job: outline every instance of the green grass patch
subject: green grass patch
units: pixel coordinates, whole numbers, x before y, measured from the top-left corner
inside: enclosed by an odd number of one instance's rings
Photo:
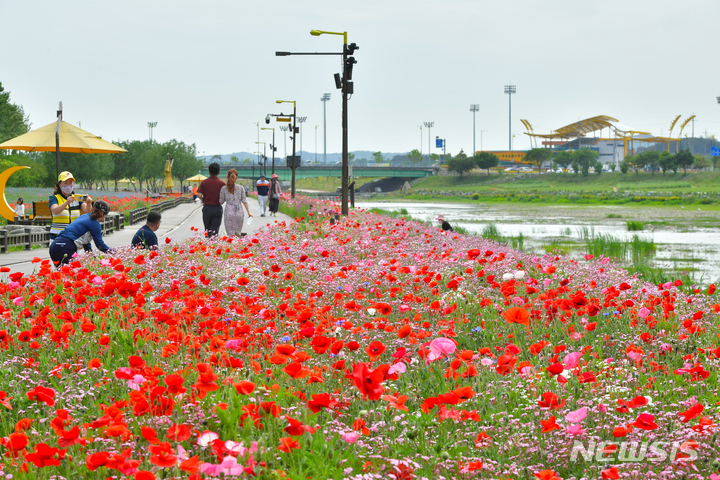
[[[626,222],[627,230],[630,231],[640,231],[644,230],[644,223],[639,221],[628,221]]]

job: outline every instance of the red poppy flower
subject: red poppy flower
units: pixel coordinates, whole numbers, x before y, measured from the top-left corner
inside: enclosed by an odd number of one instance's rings
[[[294,449],[300,449],[300,444],[295,440],[291,437],[284,437],[280,439],[280,444],[277,449],[286,453],[290,453]]]
[[[168,392],[174,395],[185,393],[187,389],[183,387],[184,379],[180,375],[172,374],[165,377],[164,381],[168,387]]]
[[[54,398],[56,394],[54,390],[41,386],[37,386],[32,391],[27,392],[28,400],[36,400],[45,403],[49,406],[53,406],[55,403]]]
[[[165,468],[173,467],[177,461],[177,457],[173,454],[173,450],[169,442],[162,442],[158,445],[151,445],[148,450],[153,454],[150,458],[150,462],[157,466]]]
[[[192,431],[189,425],[181,424],[173,424],[168,430],[166,437],[167,439],[179,442],[187,440],[191,437]]]
[[[539,400],[538,404],[540,408],[551,409],[559,409],[565,407],[565,399],[563,399],[559,402],[558,396],[551,392],[546,392],[542,394],[543,400]]]
[[[40,443],[36,445],[35,452],[26,454],[25,455],[26,460],[31,462],[40,468],[48,466],[59,466],[61,462],[59,461],[64,458],[66,451],[51,447],[48,444]]]
[[[320,394],[313,394],[312,399],[308,403],[308,407],[313,413],[317,413],[323,409],[321,408],[331,408],[337,405],[339,403],[331,397],[328,393],[324,393]]]
[[[514,323],[521,324],[527,326],[529,325],[529,319],[530,315],[528,311],[522,308],[518,307],[512,307],[506,311],[503,315],[508,323]]]
[[[369,357],[372,362],[378,357],[384,353],[386,349],[385,345],[381,342],[377,341],[372,341],[365,350]]]
[[[383,380],[383,374],[381,369],[370,370],[367,364],[363,363],[355,364],[353,368],[353,376],[354,382],[359,391],[363,394],[363,398],[368,398],[371,400],[379,400],[384,390],[381,384]]]
[[[250,395],[254,391],[255,387],[255,383],[248,381],[242,381],[234,385],[235,389],[239,394],[246,395]]]
[[[681,421],[682,423],[686,423],[692,419],[693,419],[700,415],[704,409],[704,405],[697,403],[691,407],[686,411],[679,414],[684,417]]]
[[[548,420],[541,420],[541,422],[542,428],[541,433],[546,433],[550,432],[554,430],[559,430],[560,426],[556,424],[556,418],[555,416],[551,416]]]
[[[654,423],[654,415],[644,413],[639,415],[635,422],[632,425],[644,430],[653,430],[658,428],[658,425]]]

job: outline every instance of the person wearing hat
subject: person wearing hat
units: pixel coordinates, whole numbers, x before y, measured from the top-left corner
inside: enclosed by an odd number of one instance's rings
[[[83,196],[75,194],[74,189],[74,183],[75,179],[69,171],[64,171],[59,174],[57,183],[55,187],[53,195],[50,196],[48,205],[52,215],[52,222],[50,232],[50,240],[55,239],[65,228],[82,215],[91,211],[92,207],[92,199],[88,196]]]
[[[51,244],[49,250],[51,258],[58,267],[63,264],[69,263],[71,259],[81,248],[86,251],[93,251],[90,242],[93,241],[99,250],[103,252],[107,252],[111,250],[103,241],[101,224],[100,223],[107,215],[110,211],[109,203],[99,200],[92,204],[92,212],[82,215],[61,231]]]
[[[450,224],[445,219],[444,215],[440,214],[436,219],[441,225],[442,230],[445,231],[449,231],[453,232],[454,231]]]
[[[265,217],[266,210],[268,202],[268,195],[270,183],[267,180],[264,174],[260,174],[260,177],[256,184],[256,188],[258,195],[258,200],[261,217]]]
[[[272,173],[271,180],[269,190],[269,208],[272,216],[276,216],[279,206],[279,200],[282,194],[278,175]]]

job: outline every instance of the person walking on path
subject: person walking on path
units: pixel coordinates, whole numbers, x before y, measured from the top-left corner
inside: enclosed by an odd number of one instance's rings
[[[160,212],[154,210],[149,212],[146,220],[146,224],[141,227],[136,233],[131,241],[131,245],[136,248],[158,249],[158,240],[155,232],[159,229],[162,217]]]
[[[450,224],[446,221],[445,217],[441,213],[436,219],[441,225],[441,227],[444,232],[447,231],[454,232],[454,231]]]
[[[58,266],[69,263],[71,259],[77,252],[81,248],[87,251],[91,251],[90,240],[92,240],[100,251],[107,252],[111,250],[103,241],[102,230],[100,223],[106,216],[110,212],[110,208],[107,202],[100,200],[93,204],[91,213],[82,215],[60,233],[53,241],[50,246],[49,251],[52,261]]]
[[[270,183],[267,180],[264,174],[261,174],[259,179],[256,184],[256,188],[258,193],[258,200],[261,217],[265,217],[266,210],[268,201],[268,195]]]
[[[270,211],[272,216],[276,216],[278,211],[279,206],[279,202],[282,192],[280,185],[279,179],[277,174],[272,174],[271,179],[269,190],[269,205]]]
[[[203,224],[208,237],[212,237],[218,234],[220,226],[222,222],[223,209],[220,203],[220,191],[225,184],[218,176],[220,169],[219,164],[215,163],[211,163],[208,167],[210,177],[202,181],[197,191],[198,196],[203,204]]]
[[[65,228],[82,215],[91,211],[92,207],[92,199],[88,196],[84,198],[74,193],[74,183],[75,179],[69,171],[64,171],[59,174],[57,183],[55,187],[54,192],[49,198],[48,206],[52,215],[52,222],[50,232],[50,240],[55,239]]]
[[[252,217],[248,204],[244,187],[240,184],[236,183],[238,177],[236,168],[228,171],[226,185],[221,188],[219,204],[225,204],[224,218],[226,231],[229,236],[241,236],[244,220],[243,205],[247,212],[248,216]]]

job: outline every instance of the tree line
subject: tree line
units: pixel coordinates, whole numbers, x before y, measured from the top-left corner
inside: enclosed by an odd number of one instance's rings
[[[710,159],[702,155],[693,155],[687,148],[674,154],[668,152],[646,151],[633,155],[628,155],[617,165],[613,163],[606,166],[613,172],[619,167],[620,172],[624,174],[633,169],[637,174],[641,170],[647,170],[653,173],[660,171],[664,174],[671,169],[675,174],[681,168],[685,173],[688,168],[702,169],[707,168],[711,165]],[[523,160],[530,165],[537,166],[538,174],[543,166],[552,161],[553,170],[560,169],[565,172],[572,170],[576,174],[589,175],[592,169],[598,175],[602,173],[605,165],[598,160],[599,155],[597,151],[585,147],[574,151],[567,150],[555,151],[545,148],[535,148],[526,152]],[[480,152],[469,158],[462,150],[457,156],[450,158],[447,162],[448,170],[461,175],[477,168],[487,170],[489,176],[489,169],[499,165],[499,157],[489,152]]]

